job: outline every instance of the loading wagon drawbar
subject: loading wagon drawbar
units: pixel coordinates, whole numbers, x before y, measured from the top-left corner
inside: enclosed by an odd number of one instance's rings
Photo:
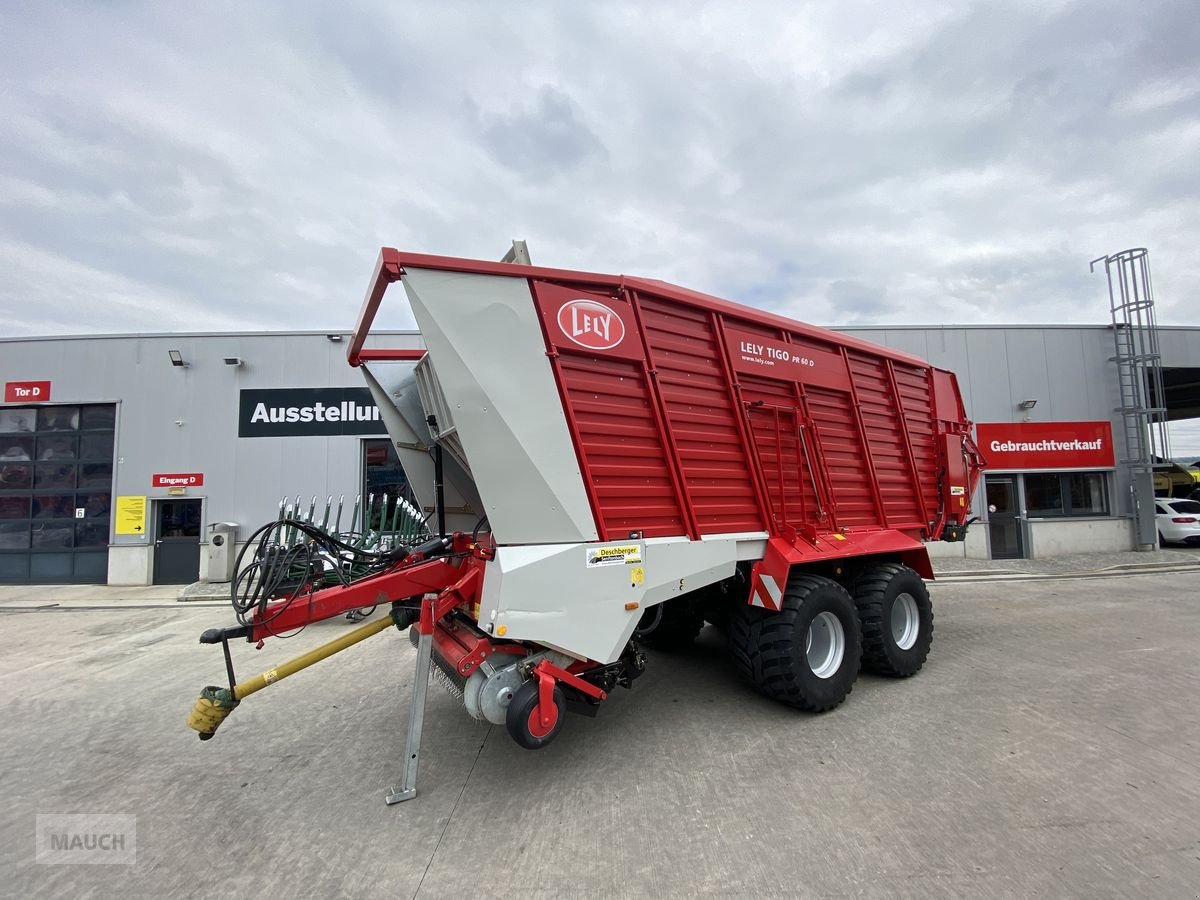
[[[392,803],[414,797],[425,697],[431,674],[461,697],[470,716],[500,725],[529,750],[544,747],[558,734],[568,710],[592,715],[617,685],[629,687],[646,665],[639,643],[679,649],[693,641],[706,620],[724,630],[737,668],[765,695],[804,711],[828,711],[847,697],[861,667],[899,678],[917,673],[930,650],[934,616],[923,579],[933,577],[924,541],[964,539],[973,491],[982,468],[954,375],[913,356],[655,280],[407,253],[385,247],[381,253],[348,349],[348,362],[362,370],[419,505],[437,517],[432,539],[366,555],[358,573],[331,585],[322,575],[350,551],[313,528],[304,559],[261,536],[246,546],[233,591],[239,626],[206,631],[200,641],[223,645],[229,685],[205,688],[188,721],[207,740],[242,698],[383,629],[408,629],[418,653],[402,781],[386,798]],[[360,607],[389,604],[391,614],[245,682],[235,681],[228,643],[235,637],[257,642]],[[401,281],[427,350],[378,347],[385,335],[368,336],[388,286]]]

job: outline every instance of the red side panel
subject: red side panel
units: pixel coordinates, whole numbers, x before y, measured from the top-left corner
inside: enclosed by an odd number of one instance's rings
[[[629,304],[622,299],[536,282],[535,294],[550,346],[571,429],[576,442],[586,487],[597,515],[598,532],[603,540],[627,539],[631,531],[640,531],[647,537],[689,534],[678,495],[677,482],[664,443],[635,318]]]
[[[965,421],[966,417],[955,375],[951,372],[939,369],[932,369],[931,374],[933,386],[934,411],[936,418],[944,422],[957,423]]]
[[[970,502],[970,478],[967,455],[964,445],[964,436],[960,434],[946,434],[941,437],[944,442],[944,457],[946,461],[946,469],[945,482],[947,495],[945,501],[949,516],[960,520],[966,515]]]
[[[919,529],[928,524],[922,512],[915,473],[911,469],[906,441],[903,414],[894,394],[886,359],[868,356],[858,352],[850,352],[849,358],[873,469],[887,525],[892,528]]]
[[[760,531],[766,528],[758,500],[734,404],[734,393],[725,370],[712,314],[688,307],[640,297],[636,300],[669,432],[700,534],[716,534]]]
[[[939,452],[938,469],[943,475],[941,480],[943,520],[959,524],[965,522],[970,513],[971,499],[984,466],[984,461],[971,438],[970,427],[954,373],[939,369],[931,369],[935,416],[938,420],[939,438]]]
[[[834,511],[829,502],[828,494],[818,482],[822,473],[817,442],[811,431],[811,423],[805,418],[798,393],[792,383],[742,374],[739,378],[751,435],[751,454],[757,459],[766,487],[767,504],[771,513],[772,531],[778,532],[786,528],[799,530],[806,524],[815,525],[824,513],[827,526],[833,523],[830,517]],[[808,453],[806,457],[801,426],[808,426]]]
[[[926,370],[897,362],[892,365],[900,405],[903,411],[911,450],[919,476],[918,484],[927,522],[932,522],[939,504],[938,484],[939,452],[936,441],[935,423],[930,414],[932,405],[930,372]]]
[[[734,322],[725,329],[734,370],[740,373],[756,374],[784,381],[825,387],[844,391],[850,389],[850,377],[844,358],[837,348],[821,345],[804,338],[788,335],[788,340],[763,336],[756,332],[743,330]]]
[[[659,432],[650,408],[651,400],[642,366],[631,361],[590,359],[566,352],[558,360],[560,375],[574,419],[587,483],[599,513],[598,527],[603,540],[626,538],[631,530],[643,531],[646,536],[669,536],[687,533]]]
[[[902,532],[908,542],[937,530],[958,512],[961,489],[950,504],[938,483],[945,485],[947,457],[964,458],[950,451],[943,436],[967,428],[954,377],[884,352],[877,354],[833,334],[824,342],[813,329],[785,330],[652,291],[644,282],[636,292],[616,278],[607,290],[593,283],[530,281],[599,532],[604,540],[626,539],[633,531],[651,537],[764,531],[814,545],[804,552],[828,558],[865,551],[864,537],[873,532]],[[820,536],[834,534],[839,544],[818,548]],[[966,475],[955,466],[954,481]]]
[[[814,423],[833,488],[839,526],[853,528],[880,527],[881,523],[867,472],[868,460],[860,439],[850,398],[845,392],[814,388],[806,389],[807,405]]]

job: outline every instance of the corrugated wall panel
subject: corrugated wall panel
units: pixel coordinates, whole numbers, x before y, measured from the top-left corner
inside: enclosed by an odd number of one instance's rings
[[[744,402],[752,404],[761,402],[762,406],[751,406],[748,416],[773,515],[784,525],[796,526],[816,523],[819,505],[810,474],[802,456],[798,427],[799,404],[794,383],[742,374],[739,378]],[[773,410],[795,410],[787,418],[785,430],[781,432]]]
[[[919,483],[926,510],[931,519],[936,517],[939,500],[937,477],[938,471],[938,453],[931,410],[932,406],[928,372],[898,363],[894,363],[893,368],[909,432],[910,440],[920,476]]]
[[[631,530],[651,535],[698,535],[800,527],[870,529],[889,527],[917,533],[938,515],[937,456],[928,371],[923,366],[798,328],[785,330],[707,306],[704,296],[671,297],[643,285],[586,290],[538,282],[534,290],[599,530],[610,539],[625,538]]]
[[[808,386],[806,392],[810,414],[816,427],[822,451],[833,488],[838,525],[852,527],[880,527],[881,521],[873,500],[864,455],[848,394],[831,389]]]
[[[638,303],[653,369],[695,519],[702,534],[731,533],[762,530],[766,527],[757,499],[726,376],[709,313],[645,298]]]
[[[890,527],[922,527],[923,523],[905,441],[900,410],[893,395],[885,360],[856,353],[848,354],[870,455],[875,471],[884,510]]]
[[[604,539],[615,540],[627,537],[631,531],[641,531],[647,537],[680,535],[688,532],[675,491],[640,361],[563,353],[557,361],[561,380],[575,423],[575,430],[589,486],[599,511],[599,529]]]

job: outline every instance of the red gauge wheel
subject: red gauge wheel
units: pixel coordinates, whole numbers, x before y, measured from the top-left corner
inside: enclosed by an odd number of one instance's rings
[[[548,725],[543,724],[539,708],[539,685],[536,677],[524,683],[513,696],[506,713],[506,726],[513,739],[524,748],[533,750],[540,749],[551,742],[562,727],[565,711],[565,700],[561,688],[556,684],[553,690],[553,719]]]

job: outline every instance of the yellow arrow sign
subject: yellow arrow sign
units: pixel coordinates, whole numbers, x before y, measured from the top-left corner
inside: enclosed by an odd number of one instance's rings
[[[115,510],[115,535],[140,535],[145,534],[146,526],[146,496],[117,496]]]

